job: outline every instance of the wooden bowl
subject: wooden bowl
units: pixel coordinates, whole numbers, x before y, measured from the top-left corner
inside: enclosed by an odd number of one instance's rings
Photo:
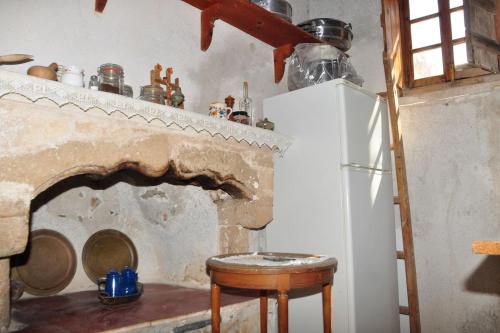
[[[53,63],[48,66],[33,66],[28,69],[27,74],[33,76],[48,80],[57,81],[57,76],[56,71],[57,73],[58,65],[55,63]]]

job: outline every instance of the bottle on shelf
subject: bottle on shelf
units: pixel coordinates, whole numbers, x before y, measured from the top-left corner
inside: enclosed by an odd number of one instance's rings
[[[95,91],[99,90],[99,84],[97,75],[92,75],[89,82],[88,87],[91,90],[95,90]]]
[[[241,112],[245,112],[242,114],[246,114],[249,118],[247,123],[251,126],[254,126],[253,107],[253,103],[249,96],[248,82],[244,80],[243,87],[243,97],[240,99],[239,104],[239,111]]]

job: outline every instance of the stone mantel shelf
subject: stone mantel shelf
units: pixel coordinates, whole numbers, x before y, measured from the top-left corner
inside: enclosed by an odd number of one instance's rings
[[[128,119],[137,118],[142,119],[145,123],[150,124],[155,120],[154,124],[161,124],[166,127],[186,130],[190,128],[199,133],[206,132],[213,136],[219,135],[228,140],[232,138],[239,142],[245,142],[250,145],[256,144],[260,147],[266,147],[283,154],[292,142],[291,138],[275,132],[237,123],[210,118],[206,115],[143,101],[118,95],[75,87],[56,82],[4,70],[0,70],[0,98],[5,95],[13,93],[24,96],[33,102],[45,98],[55,103],[60,107],[67,104],[73,104],[84,112],[96,107],[111,116],[115,112],[121,113]]]

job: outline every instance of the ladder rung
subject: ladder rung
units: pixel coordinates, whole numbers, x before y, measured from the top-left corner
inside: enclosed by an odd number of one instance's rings
[[[399,306],[399,313],[405,315],[410,315],[409,307],[407,306]]]
[[[397,259],[403,259],[404,261],[405,257],[404,251],[397,251]]]
[[[393,199],[393,203],[399,205],[400,203],[400,197],[398,196],[394,196]]]

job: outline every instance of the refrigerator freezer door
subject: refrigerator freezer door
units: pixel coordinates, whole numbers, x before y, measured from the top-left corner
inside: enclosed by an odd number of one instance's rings
[[[399,332],[399,316],[396,249],[396,245],[394,225],[394,213],[392,201],[392,178],[390,173],[385,173],[363,169],[344,168],[342,172],[344,187],[344,202],[347,250],[346,257],[348,265],[348,272],[349,332],[382,332],[386,333]]]
[[[391,170],[391,160],[389,146],[390,142],[388,126],[389,126],[386,102],[382,99],[359,89],[343,84],[338,84],[338,101],[340,114],[341,142],[342,146],[341,159],[341,164],[346,165],[358,165],[363,167],[387,170]]]

